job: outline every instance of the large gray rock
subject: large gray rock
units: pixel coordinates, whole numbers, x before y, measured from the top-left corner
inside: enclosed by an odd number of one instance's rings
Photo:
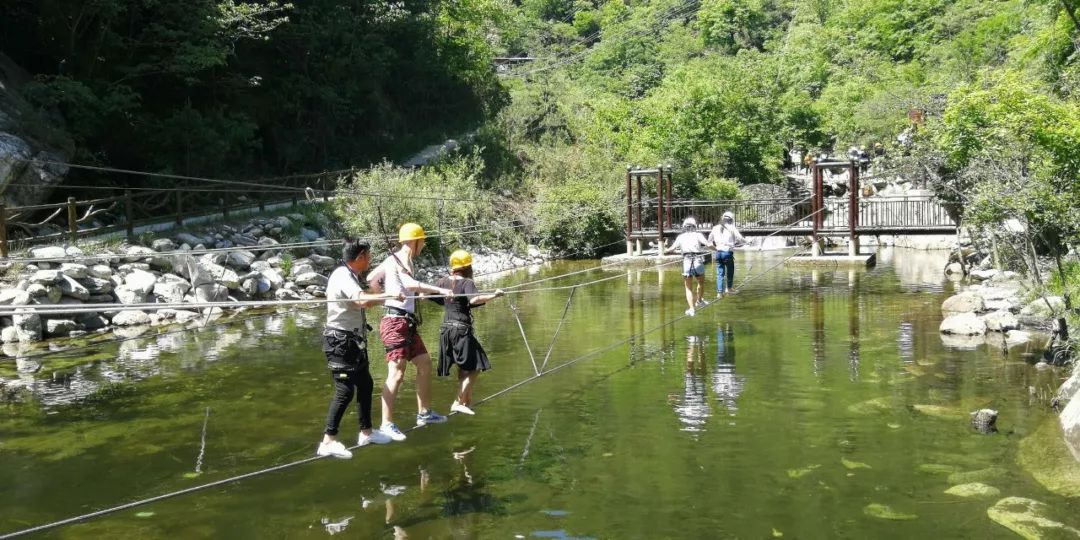
[[[939,331],[944,334],[973,336],[985,334],[987,329],[985,323],[980,317],[973,313],[961,313],[947,316],[939,326]]]
[[[975,270],[970,273],[970,275],[974,280],[981,281],[990,280],[999,273],[999,271],[991,268],[992,269],[985,269]]]
[[[943,302],[941,308],[944,313],[977,313],[985,310],[985,301],[982,296],[971,292],[964,292],[948,298]]]
[[[46,321],[46,334],[52,337],[64,337],[68,335],[73,331],[79,329],[79,325],[76,321],[68,319],[51,319]]]
[[[149,324],[151,321],[149,315],[143,311],[135,310],[130,310],[117,313],[112,319],[112,324],[119,326],[132,326]]]
[[[23,314],[19,313],[12,316],[13,325],[17,332],[19,342],[33,342],[41,340],[43,328],[40,316],[36,313],[27,313]]]
[[[284,278],[278,270],[273,268],[268,268],[261,271],[261,275],[269,282],[271,289],[277,289],[283,286],[285,282]]]
[[[125,251],[124,262],[147,262],[146,260],[150,257],[156,255],[156,252],[150,248],[142,246],[129,246]]]
[[[109,265],[101,264],[96,264],[89,268],[88,271],[89,276],[101,279],[109,279],[114,273],[112,269]]]
[[[86,265],[75,263],[62,263],[60,267],[60,272],[69,277],[76,279],[81,279],[87,277],[88,273],[88,268]]]
[[[219,284],[213,283],[199,285],[194,287],[196,301],[201,303],[204,302],[224,302],[228,300],[228,288]]]
[[[60,289],[63,295],[83,301],[88,300],[90,296],[90,291],[80,283],[74,279],[65,275],[61,275],[61,280],[59,284]]]
[[[248,269],[256,259],[256,255],[249,251],[233,251],[228,254],[227,261],[228,266],[244,269]]]
[[[176,246],[174,242],[170,239],[166,238],[159,238],[154,240],[151,244],[151,249],[157,252],[168,252],[176,250]]]
[[[986,330],[994,332],[1006,332],[1014,329],[1018,329],[1020,325],[1019,321],[1015,315],[1008,311],[996,311],[991,313],[987,314],[982,317],[986,325]]]
[[[299,294],[294,290],[282,288],[283,289],[278,289],[275,293],[275,298],[278,300],[300,300],[301,298]]]
[[[183,303],[186,293],[190,288],[186,281],[166,281],[155,284],[153,291],[154,296],[164,303]]]
[[[25,305],[30,303],[29,287],[36,285],[44,288],[44,285],[39,284],[29,285],[27,291],[14,288],[4,289],[0,290],[0,305]]]
[[[33,283],[45,285],[56,285],[60,283],[62,275],[59,270],[39,270],[29,277],[29,283]]]
[[[113,281],[109,279],[103,279],[96,277],[88,277],[78,281],[88,290],[91,295],[101,295],[111,293],[115,288]]]
[[[200,237],[187,233],[181,233],[176,236],[177,241],[182,244],[188,244],[194,246],[207,243],[207,239]]]
[[[0,342],[7,343],[13,343],[18,342],[19,337],[17,329],[13,326],[9,326],[2,329],[0,329]]]
[[[86,330],[91,331],[101,329],[109,326],[109,321],[98,313],[84,313],[77,316],[75,320]]]
[[[314,272],[308,272],[297,276],[294,280],[296,284],[300,287],[316,286],[325,288],[328,282],[326,277]]]
[[[124,285],[131,290],[136,291],[144,295],[149,294],[154,288],[158,278],[152,273],[140,270],[134,270],[124,278]]]
[[[68,257],[65,248],[58,246],[48,246],[46,247],[31,248],[30,253],[31,257],[38,259],[62,259]]]
[[[334,258],[328,257],[316,254],[312,254],[308,257],[317,268],[327,269],[336,266],[337,262]]]
[[[995,505],[987,510],[988,517],[993,521],[1009,529],[1021,537],[1030,539],[1045,538],[1080,538],[1080,531],[1056,520],[1051,517],[1051,508],[1047,505],[1036,500],[1018,497],[1008,497],[998,501]]]
[[[300,236],[303,241],[308,242],[312,242],[318,240],[321,236],[319,232],[309,229],[303,226],[300,230]]]
[[[289,275],[294,278],[304,274],[315,273],[315,269],[314,265],[303,259],[301,259],[294,262]]]
[[[125,284],[118,287],[117,286],[114,292],[119,302],[126,305],[146,303],[147,299],[146,294],[139,290],[133,289],[129,286]]]

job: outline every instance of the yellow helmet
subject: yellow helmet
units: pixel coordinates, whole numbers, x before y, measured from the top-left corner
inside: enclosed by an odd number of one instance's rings
[[[421,226],[415,223],[404,223],[399,230],[399,242],[403,242],[422,239],[426,238],[425,232]]]
[[[453,252],[450,256],[450,266],[451,270],[456,270],[462,268],[467,267],[472,265],[472,257],[470,253],[460,249]]]

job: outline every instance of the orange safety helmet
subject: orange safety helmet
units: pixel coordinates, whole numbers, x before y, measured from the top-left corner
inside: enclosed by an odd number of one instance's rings
[[[460,249],[453,252],[450,256],[450,266],[451,270],[455,270],[467,267],[472,265],[472,257],[470,253]]]
[[[415,223],[405,223],[400,228],[398,242],[404,242],[423,239],[426,238],[425,232],[421,226]]]

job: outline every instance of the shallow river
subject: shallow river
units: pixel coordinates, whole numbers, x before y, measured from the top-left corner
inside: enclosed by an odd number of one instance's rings
[[[623,277],[576,290],[546,369],[604,349],[480,404],[475,417],[451,416],[449,423],[410,431],[406,443],[360,448],[351,461],[325,459],[55,529],[42,536],[68,538],[319,538],[338,533],[349,538],[1011,538],[1016,535],[988,519],[986,509],[1003,496],[1038,498],[1074,527],[1080,504],[1048,492],[1017,464],[1023,438],[1054,423],[1046,401],[1064,373],[1035,370],[1030,353],[981,345],[972,350],[946,346],[937,332],[941,303],[952,288],[939,277],[943,263],[925,252],[886,252],[874,270],[769,268],[782,260],[782,253],[740,254],[737,278],[760,274],[737,294],[686,317],[679,269],[619,272]],[[0,534],[305,458],[314,453],[331,389],[319,346],[323,309],[260,316],[199,331],[151,336],[21,363],[0,359],[0,374],[8,388],[0,423]],[[480,377],[476,396],[489,396],[535,373],[505,298],[477,311],[477,334],[489,352],[494,368]],[[538,363],[542,362],[567,300],[568,289],[513,296]],[[974,478],[1001,489],[999,497],[966,499],[943,493],[951,486]],[[999,409],[998,434],[981,436],[970,429],[966,413],[982,407]],[[502,280],[505,285],[584,268],[594,262],[564,263]],[[416,412],[411,369],[398,399],[399,423]],[[435,409],[447,414],[455,385],[451,379],[434,381]],[[422,335],[436,349],[439,308],[429,303]],[[617,273],[594,272],[536,286],[562,286]],[[384,376],[381,347],[372,346],[376,393]],[[342,438],[356,441],[355,404],[343,422]]]

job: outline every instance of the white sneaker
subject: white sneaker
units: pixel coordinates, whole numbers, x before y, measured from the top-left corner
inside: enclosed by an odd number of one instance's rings
[[[370,435],[359,434],[357,445],[360,446],[364,446],[371,443],[378,444],[386,444],[392,441],[391,437],[379,430],[372,430]]]
[[[686,316],[690,316],[691,317],[695,316],[695,309],[693,308],[689,308],[684,312]]]
[[[707,305],[707,303],[703,298],[696,303],[695,307],[699,308],[703,307]]]
[[[450,411],[468,415],[475,415],[475,412],[469,407],[456,401],[450,406]]]
[[[340,442],[335,440],[336,441],[325,442],[321,442],[317,450],[317,456],[331,456],[342,459],[349,459],[352,457],[352,453]]]
[[[406,435],[400,431],[396,424],[390,423],[388,424],[383,424],[380,428],[380,432],[389,437],[394,441],[403,441],[406,439]]]

